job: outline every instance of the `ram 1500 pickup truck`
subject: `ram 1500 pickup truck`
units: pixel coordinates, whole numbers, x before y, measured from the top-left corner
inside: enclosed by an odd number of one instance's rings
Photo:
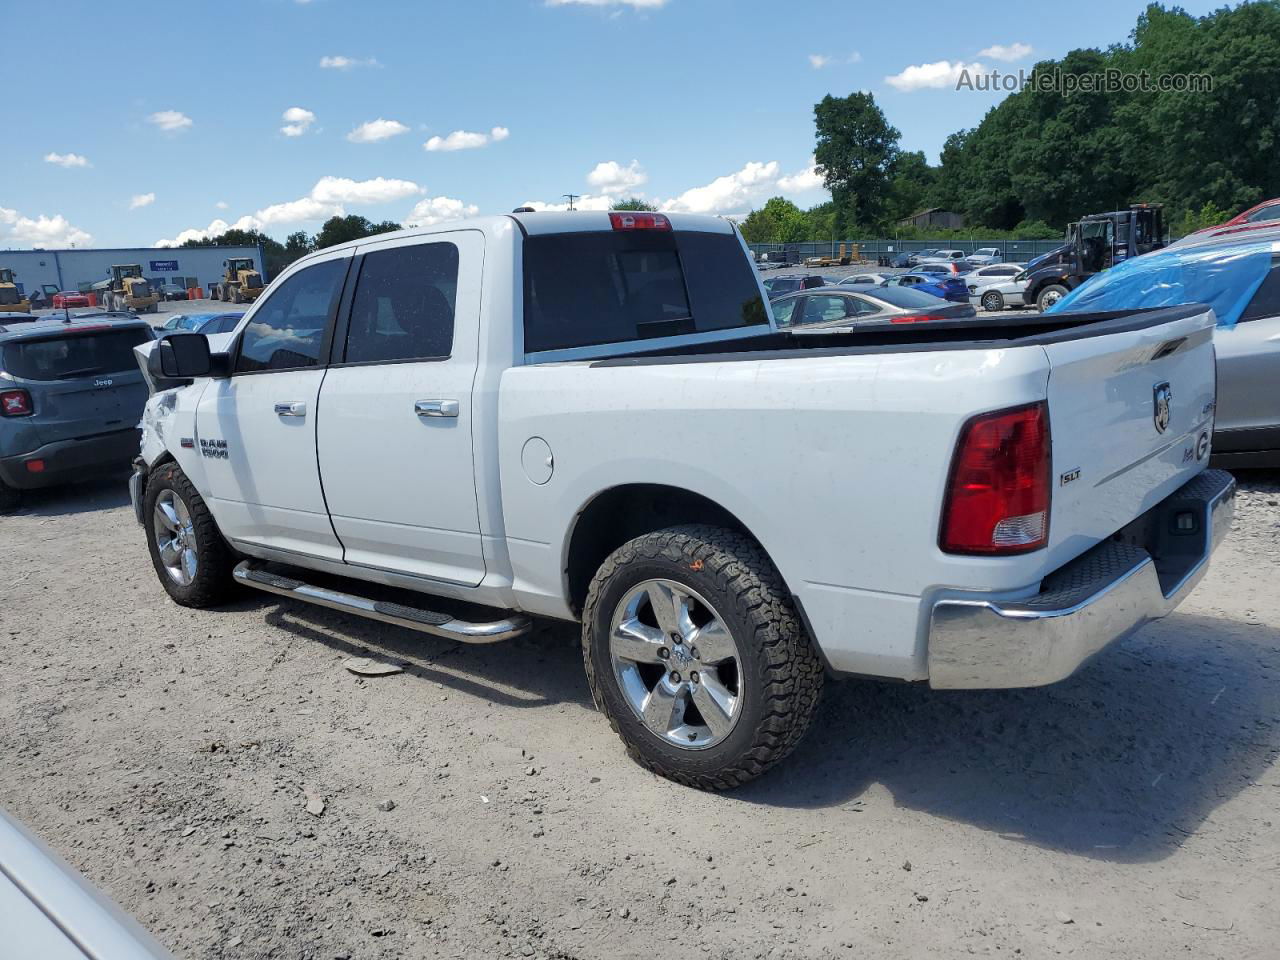
[[[1061,680],[1109,643],[1169,611],[1195,586],[1231,520],[1234,488],[1230,475],[1207,470],[1215,401],[1212,311],[1197,305],[1148,311],[874,325],[801,337],[777,330],[741,236],[726,219],[618,212],[539,213],[473,219],[360,240],[309,255],[283,271],[230,335],[177,334],[136,350],[152,388],[131,493],[161,585],[179,605],[218,605],[234,583],[459,641],[489,643],[527,632],[534,617],[578,622],[592,697],[638,762],[697,788],[730,788],[759,774],[790,752],[811,722],[827,675],[855,674],[963,688],[1032,686]]]

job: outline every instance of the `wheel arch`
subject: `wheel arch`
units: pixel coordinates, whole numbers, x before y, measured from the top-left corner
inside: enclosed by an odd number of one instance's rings
[[[749,537],[768,553],[761,541],[735,513],[705,495],[677,486],[658,483],[626,483],[602,490],[582,505],[575,515],[565,543],[563,562],[564,593],[569,605],[576,616],[581,614],[591,580],[605,559],[618,547],[636,537],[670,526],[695,523],[710,524],[734,530]]]

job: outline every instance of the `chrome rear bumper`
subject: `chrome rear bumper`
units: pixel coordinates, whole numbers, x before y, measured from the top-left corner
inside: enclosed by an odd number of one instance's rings
[[[1066,678],[1102,649],[1153,620],[1166,616],[1189,594],[1206,572],[1210,556],[1229,530],[1234,512],[1235,481],[1226,471],[1212,470],[1202,473],[1121,532],[1121,539],[1102,542],[1045,579],[1037,596],[1017,601],[995,601],[976,596],[938,600],[932,611],[929,635],[929,683],[936,688],[1007,688],[1045,685]]]

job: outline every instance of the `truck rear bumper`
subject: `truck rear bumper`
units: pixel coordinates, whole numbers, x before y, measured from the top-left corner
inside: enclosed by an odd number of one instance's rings
[[[1234,512],[1235,480],[1225,471],[1211,470],[1199,475],[1122,531],[1120,539],[1104,541],[1044,579],[1037,595],[1018,601],[995,601],[977,595],[950,597],[936,602],[931,613],[928,654],[929,682],[935,688],[1004,688],[1038,686],[1063,680],[1107,646],[1149,622],[1167,615],[1189,594],[1206,572],[1210,556],[1229,530]]]

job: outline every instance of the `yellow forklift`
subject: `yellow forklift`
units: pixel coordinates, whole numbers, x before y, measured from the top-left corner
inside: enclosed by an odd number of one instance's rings
[[[255,267],[252,258],[233,258],[223,261],[224,273],[218,282],[211,285],[209,295],[211,299],[237,303],[253,302],[264,290],[262,275]]]
[[[147,279],[143,278],[141,264],[122,264],[109,266],[105,279],[93,285],[93,290],[97,295],[100,305],[108,310],[157,313],[159,298]]]

